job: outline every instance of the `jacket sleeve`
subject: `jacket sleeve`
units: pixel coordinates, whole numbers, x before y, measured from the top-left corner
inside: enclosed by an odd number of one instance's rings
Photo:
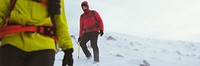
[[[83,13],[80,17],[80,24],[79,33],[79,37],[82,37],[83,32],[82,34],[83,29],[82,31],[83,27],[82,19],[83,17],[82,18]]]
[[[102,20],[100,16],[97,11],[94,11],[94,14],[96,17],[100,26],[100,30],[104,30],[104,25]]]
[[[64,0],[61,0],[61,14],[59,15],[55,15],[55,19],[56,23],[55,27],[56,29],[56,33],[58,40],[59,43],[59,47],[63,49],[62,50],[70,49],[73,48],[72,40],[70,36],[70,34],[68,30],[67,20],[66,19],[64,7]]]
[[[0,6],[0,28],[3,24],[3,22],[6,17],[7,12],[8,14],[9,3],[10,5],[10,0],[0,0],[1,5]]]

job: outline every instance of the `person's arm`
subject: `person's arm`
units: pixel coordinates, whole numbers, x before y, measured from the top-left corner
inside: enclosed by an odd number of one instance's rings
[[[4,19],[5,21],[6,15],[8,13],[8,9],[10,2],[10,0],[0,0],[1,5],[0,6],[0,28],[3,24]]]
[[[104,30],[104,26],[103,21],[97,11],[94,11],[94,14],[96,17],[100,26],[100,30]]]
[[[98,19],[100,33],[100,36],[103,36],[104,32],[104,25],[102,20],[100,16],[97,11],[94,11],[94,16],[95,14],[97,21]]]
[[[62,65],[63,66],[67,66],[65,65],[72,66],[73,66],[73,56],[72,54],[74,49],[73,47],[72,40],[70,36],[70,34],[68,30],[68,26],[65,13],[64,6],[64,0],[61,0],[61,14],[59,15],[55,15],[55,20],[56,24],[55,24],[57,39],[58,37],[59,46],[64,52],[65,53],[63,58]]]
[[[62,50],[70,49],[73,48],[72,40],[70,36],[70,34],[68,30],[68,26],[65,13],[64,6],[64,0],[61,0],[61,14],[59,15],[55,15],[55,19],[56,25],[55,24],[56,32],[59,44],[59,47],[63,49]]]

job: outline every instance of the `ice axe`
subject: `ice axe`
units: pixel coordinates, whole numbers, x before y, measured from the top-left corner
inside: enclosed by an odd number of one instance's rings
[[[80,42],[78,42],[78,58],[79,60],[80,50]]]

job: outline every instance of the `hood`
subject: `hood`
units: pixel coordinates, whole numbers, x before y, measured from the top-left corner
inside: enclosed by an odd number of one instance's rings
[[[87,1],[83,1],[81,4],[81,7],[84,12],[89,11],[89,7],[89,5]],[[82,6],[87,6],[88,8],[88,9],[84,10],[83,10]]]

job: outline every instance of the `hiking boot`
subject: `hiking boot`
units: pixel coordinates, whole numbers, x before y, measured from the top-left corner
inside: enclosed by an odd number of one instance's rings
[[[89,60],[93,57],[90,56],[86,58],[88,59],[86,60]]]
[[[99,63],[99,61],[94,61],[93,64]]]

